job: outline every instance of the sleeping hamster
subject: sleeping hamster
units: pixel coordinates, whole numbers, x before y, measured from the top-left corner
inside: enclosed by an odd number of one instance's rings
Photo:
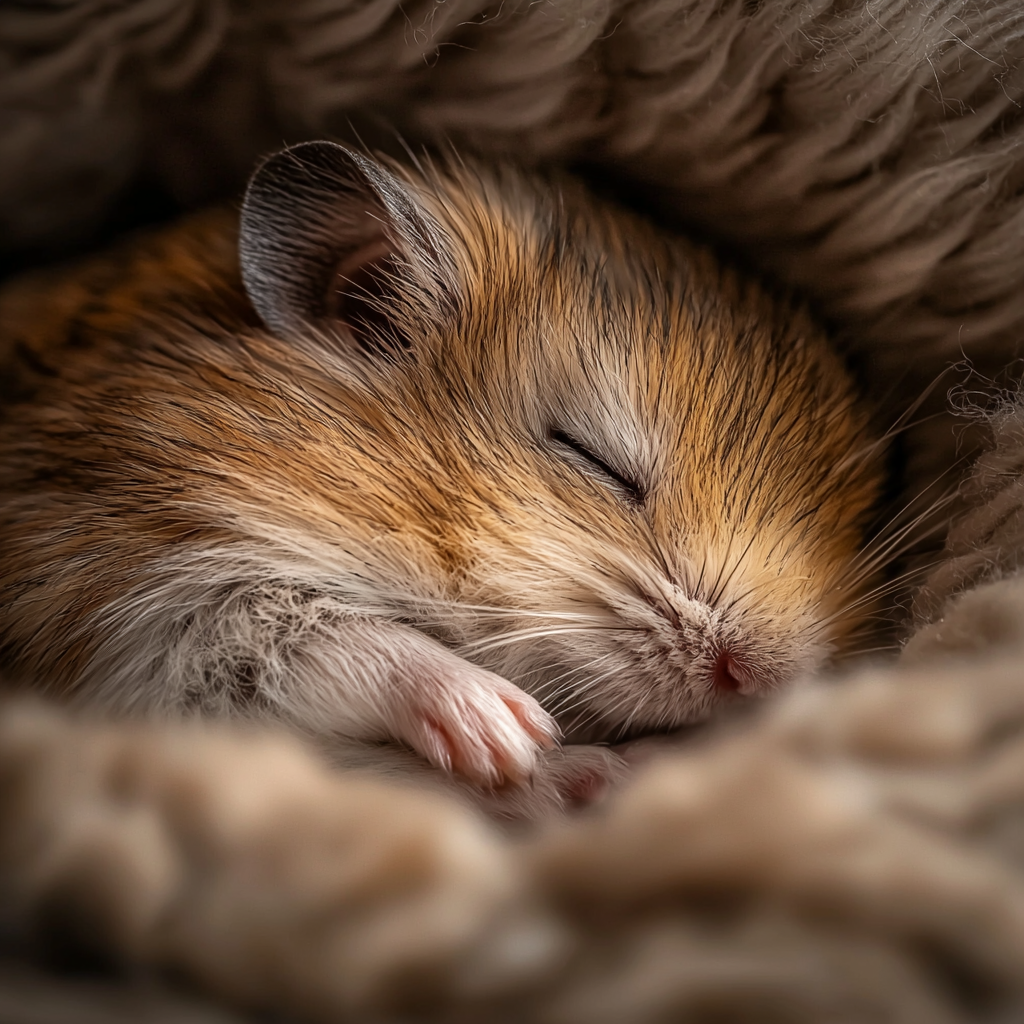
[[[399,168],[322,141],[275,154],[254,173],[239,218],[224,210],[200,215],[75,270],[10,285],[0,307],[12,395],[0,436],[0,648],[6,671],[109,711],[268,715],[318,735],[401,743],[481,786],[524,779],[559,736],[578,742],[611,740],[702,719],[724,701],[767,693],[820,663],[857,623],[862,531],[879,486],[876,448],[846,372],[810,319],[692,246],[588,194],[577,184],[471,164]]]

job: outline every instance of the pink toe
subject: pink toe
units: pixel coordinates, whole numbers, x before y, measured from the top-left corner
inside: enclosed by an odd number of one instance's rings
[[[453,769],[453,752],[450,740],[446,733],[434,720],[424,718],[422,722],[422,731],[424,742],[424,752],[428,758],[449,772]]]
[[[502,696],[502,700],[511,710],[522,727],[535,742],[544,749],[553,749],[558,743],[558,731],[556,723],[543,711],[515,698]]]

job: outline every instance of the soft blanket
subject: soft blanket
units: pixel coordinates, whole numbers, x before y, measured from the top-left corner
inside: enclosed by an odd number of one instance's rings
[[[48,0],[0,9],[0,246],[9,269],[86,244],[142,189],[184,208],[235,193],[261,151],[324,134],[386,145],[443,140],[528,161],[566,163],[810,297],[859,367],[885,423],[938,380],[904,440],[903,504],[954,486],[958,504],[920,522],[949,526],[946,544],[891,618],[902,650],[838,683],[814,680],[746,724],[656,760],[597,814],[513,841],[452,801],[330,772],[290,739],[171,728],[147,731],[73,722],[56,711],[12,706],[0,719],[0,870],[14,932],[42,922],[139,968],[170,967],[227,1000],[325,1020],[421,1010],[449,1020],[625,1021],[1004,1021],[1024,1016],[1024,413],[1015,402],[1015,359],[1024,324],[1024,6],[1013,0],[273,0]],[[218,1010],[132,984],[43,981],[12,968],[0,976],[0,1005],[56,1022],[89,999],[90,1020],[228,1020]],[[198,834],[175,810],[186,797],[203,812]],[[28,831],[2,828],[31,807],[42,808]]]

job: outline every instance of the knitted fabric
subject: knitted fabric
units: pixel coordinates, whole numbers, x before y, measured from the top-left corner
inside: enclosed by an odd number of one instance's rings
[[[1024,410],[1009,398],[990,419],[990,449],[967,468],[945,553],[912,595],[915,626],[900,659],[836,685],[812,682],[745,727],[656,762],[600,813],[512,844],[443,800],[425,830],[397,788],[364,791],[297,748],[278,754],[277,798],[238,824],[230,779],[258,768],[246,743],[227,736],[75,725],[55,711],[10,709],[0,716],[0,807],[51,806],[30,843],[0,832],[0,876],[29,922],[90,892],[88,915],[118,957],[182,971],[224,999],[324,1018],[381,1011],[397,992],[459,1020],[616,1021],[975,1022],[1024,1016],[1024,798],[1021,724],[1024,701]],[[0,247],[10,263],[86,241],[141,179],[188,207],[238,192],[258,155],[283,143],[324,136],[459,145],[528,162],[565,163],[641,202],[664,222],[696,230],[762,272],[806,293],[862,368],[872,397],[890,421],[950,364],[966,357],[985,376],[1012,376],[1024,328],[1024,5],[1014,0],[350,0],[49,0],[0,8]],[[908,495],[946,470],[955,481],[956,420],[941,416],[912,433]],[[434,851],[400,896],[374,889],[364,864],[403,856],[410,842]],[[198,749],[211,771],[196,799],[210,804],[208,833],[188,834],[173,808]],[[166,784],[141,783],[126,818],[108,764],[117,758],[170,764]],[[358,842],[339,845],[339,822],[302,802],[314,790],[342,807],[374,807]],[[0,976],[0,997],[51,1012],[52,982]],[[93,1020],[146,1019],[117,996],[91,989]],[[23,769],[59,752],[42,782]],[[160,995],[156,1012],[173,1021],[177,1003]]]

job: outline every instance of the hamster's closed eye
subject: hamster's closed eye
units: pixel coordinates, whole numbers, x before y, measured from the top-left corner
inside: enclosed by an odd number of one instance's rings
[[[646,488],[637,480],[628,475],[613,468],[606,459],[596,454],[582,442],[563,430],[554,428],[550,432],[550,438],[562,451],[563,455],[582,467],[584,471],[593,474],[595,470],[597,475],[606,485],[610,485],[620,493],[625,501],[637,506],[643,505],[646,495]]]
[[[53,285],[48,331],[10,326],[20,349],[46,370],[31,401],[7,409],[0,437],[0,645],[9,669],[82,701],[133,712],[267,715],[325,737],[397,742],[483,787],[541,772],[556,737],[606,741],[703,719],[724,701],[766,693],[820,664],[861,621],[870,562],[860,558],[865,520],[878,492],[877,450],[845,369],[809,317],[694,247],[591,195],[575,181],[464,161],[404,168],[321,142],[276,153],[255,171],[238,222],[226,211],[198,216]]]

